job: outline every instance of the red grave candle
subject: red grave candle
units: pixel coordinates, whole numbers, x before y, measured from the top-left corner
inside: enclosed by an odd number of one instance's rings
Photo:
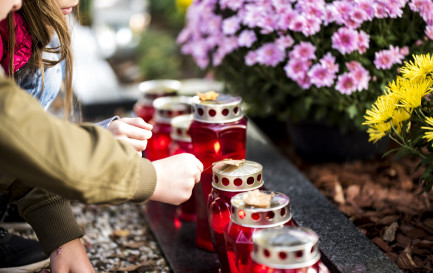
[[[191,138],[188,132],[192,119],[192,114],[187,114],[174,117],[171,121],[171,138],[172,140],[169,146],[169,156],[184,153],[192,153],[192,147]],[[179,205],[176,210],[176,217],[183,221],[195,221],[196,216],[195,209],[195,195],[193,191],[191,198],[185,202]]]
[[[190,127],[190,131],[193,147],[193,154],[203,163],[204,167],[201,177],[201,189],[196,192],[203,192],[196,195],[196,212],[197,218],[196,222],[197,226],[196,231],[196,246],[213,252],[213,246],[209,228],[207,209],[208,198],[212,188],[212,163],[228,158],[235,159],[244,159],[246,151],[246,137],[247,119],[243,114],[241,106],[242,98],[226,95],[219,95],[216,100],[210,101],[201,101],[197,96],[193,98],[193,120]]]
[[[213,173],[213,178],[211,194],[208,201],[209,223],[215,251],[219,258],[221,265],[221,273],[231,273],[225,246],[224,233],[224,228],[228,225],[230,221],[231,205],[230,201],[232,197],[239,193],[256,189],[260,189],[263,187],[262,170],[263,168],[261,164],[251,161],[234,161],[237,165],[228,162],[223,160],[215,164],[212,169]]]
[[[289,197],[281,193],[270,192],[266,191],[261,191],[262,193],[273,194],[269,208],[263,208],[247,205],[244,200],[248,192],[238,194],[231,199],[231,220],[224,232],[227,254],[230,266],[232,272],[236,272],[247,273],[250,260],[250,256],[253,246],[252,235],[258,230],[275,227],[288,226],[293,226]]]
[[[133,108],[134,113],[139,117],[140,117],[146,122],[150,122],[154,116],[155,110],[153,106],[154,100],[161,97],[172,96],[176,96],[182,84],[178,80],[166,80],[157,80],[145,81],[139,84],[138,88],[142,96],[134,105]]]
[[[161,159],[169,156],[169,146],[171,143],[171,121],[174,117],[185,114],[191,113],[191,98],[183,96],[175,96],[171,97],[156,98],[153,104],[156,111],[153,119],[149,123],[153,125],[152,136],[148,141],[147,149],[144,152],[145,157],[152,161]]]
[[[244,272],[255,273],[299,273],[303,272],[314,273],[329,273],[328,269],[320,260],[320,252],[318,248],[318,237],[316,233],[310,229],[298,227],[285,227],[281,228],[271,228],[258,231],[253,234],[253,250],[251,254],[251,259],[248,271]]]

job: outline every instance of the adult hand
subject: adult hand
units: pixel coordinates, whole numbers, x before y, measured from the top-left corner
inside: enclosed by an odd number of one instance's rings
[[[95,273],[95,272],[88,258],[85,250],[80,240],[81,239],[75,239],[63,245],[58,249],[52,252],[50,256],[50,268],[52,273]],[[45,269],[45,273],[47,272]],[[44,271],[41,272],[44,273]]]
[[[147,145],[147,141],[152,135],[151,129],[152,131],[153,126],[147,123],[141,118],[120,118],[122,119],[115,120],[110,123],[108,130],[113,134],[115,138],[124,140],[132,144],[135,149],[139,152],[145,151]]]
[[[200,181],[201,174],[203,170],[203,165],[194,155],[187,153],[183,153],[152,162],[155,168],[157,177],[157,183],[153,195],[149,198],[153,200],[176,205],[184,202],[190,198],[191,196],[194,185]]]

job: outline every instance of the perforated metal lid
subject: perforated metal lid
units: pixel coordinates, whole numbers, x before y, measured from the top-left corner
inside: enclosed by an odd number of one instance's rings
[[[157,98],[167,96],[174,96],[178,94],[178,92],[182,85],[181,81],[176,80],[166,79],[160,79],[156,80],[153,80],[141,82],[138,86],[138,88],[143,98],[142,102],[152,105],[152,101]]]
[[[320,252],[318,248],[318,236],[312,229],[297,227],[281,227],[277,228],[263,229],[253,233],[253,246],[252,259],[258,263],[266,265],[273,268],[284,269],[302,268],[310,266],[316,263],[320,258]]]
[[[198,96],[193,97],[192,103],[193,107],[193,118],[198,121],[208,123],[220,123],[231,122],[239,120],[243,118],[243,113],[241,105],[242,101],[241,97],[220,94],[215,100],[211,101],[200,101]]]
[[[191,142],[191,138],[189,134],[188,133],[189,127],[191,123],[192,119],[192,115],[190,114],[185,114],[187,115],[182,115],[175,117],[171,120],[171,137],[173,140],[177,140],[187,142]]]
[[[262,193],[273,194],[269,208],[256,207],[246,204],[244,200],[247,196],[248,192],[240,193],[231,198],[231,221],[242,226],[256,228],[260,228],[275,227],[286,223],[291,220],[292,216],[291,213],[289,197],[281,193],[266,191],[259,191]]]
[[[224,160],[215,163],[212,169],[213,173],[213,177],[212,186],[217,189],[225,191],[245,191],[254,189],[259,188],[263,185],[262,172],[263,168],[262,165],[256,162],[243,160],[232,160],[232,164],[226,160]],[[234,165],[237,164],[238,166]]]
[[[190,114],[192,110],[191,101],[192,97],[180,96],[171,96],[165,97],[158,98],[153,101],[153,106],[155,109],[155,121],[160,123],[171,124],[171,119],[177,116],[185,114]]]

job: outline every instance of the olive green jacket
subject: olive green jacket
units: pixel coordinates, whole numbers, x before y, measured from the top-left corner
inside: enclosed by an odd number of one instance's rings
[[[133,147],[128,143],[114,139],[110,133],[103,128],[89,124],[75,125],[47,114],[34,98],[18,87],[10,80],[0,74],[0,191],[19,205],[21,215],[30,223],[37,234],[45,252],[49,253],[64,243],[81,236],[82,232],[77,225],[68,203],[68,199],[75,199],[85,203],[102,204],[116,204],[128,201],[140,202],[149,198],[153,193],[156,183],[156,172],[149,160],[138,157]]]

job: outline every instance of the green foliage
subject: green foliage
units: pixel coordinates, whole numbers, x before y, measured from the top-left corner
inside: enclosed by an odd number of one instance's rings
[[[140,69],[145,79],[170,78],[178,78],[181,74],[181,58],[175,40],[173,36],[163,31],[153,29],[149,29],[142,34],[138,50],[139,54],[138,59]]]

